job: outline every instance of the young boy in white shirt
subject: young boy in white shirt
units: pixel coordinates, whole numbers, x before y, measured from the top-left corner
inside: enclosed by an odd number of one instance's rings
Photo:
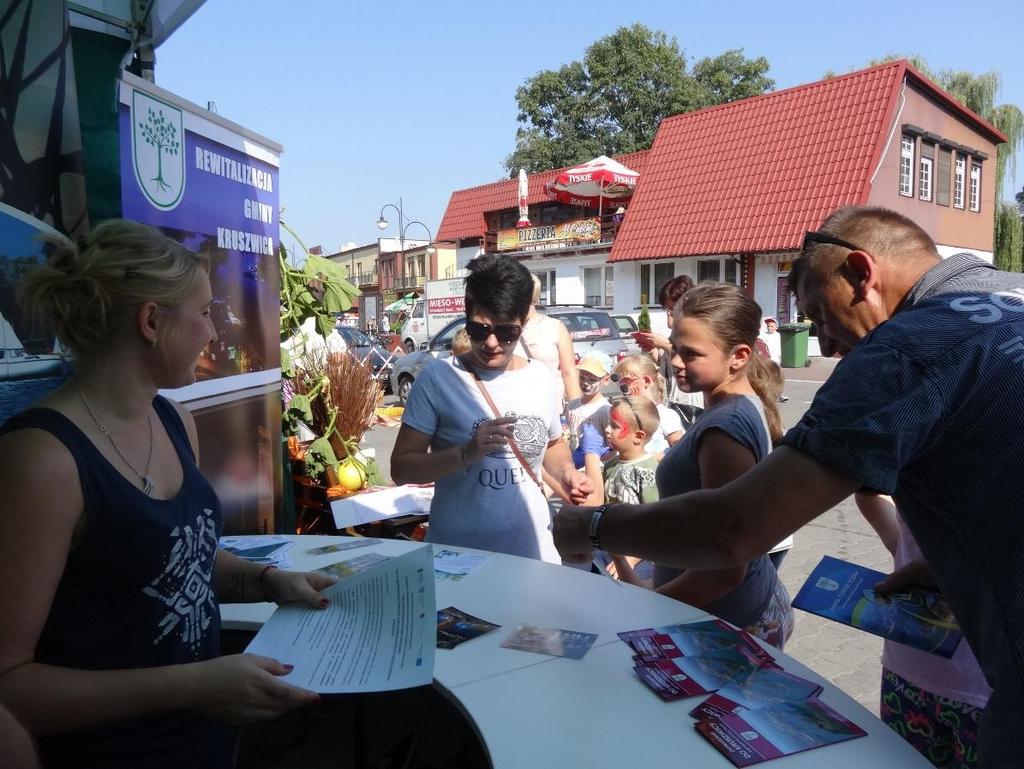
[[[567,402],[565,411],[567,438],[578,468],[584,467],[582,453],[578,452],[583,425],[592,424],[602,436],[609,422],[610,403],[600,390],[608,383],[613,363],[609,356],[601,352],[593,351],[583,356],[576,366],[582,397]]]

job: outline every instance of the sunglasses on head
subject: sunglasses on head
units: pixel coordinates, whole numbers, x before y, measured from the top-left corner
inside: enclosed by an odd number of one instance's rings
[[[816,244],[836,245],[854,251],[863,251],[866,250],[847,241],[827,233],[819,231],[806,231],[801,248],[801,252],[806,252],[809,246]]]
[[[509,344],[518,341],[522,333],[522,326],[518,324],[504,324],[492,326],[467,319],[465,327],[467,334],[472,341],[483,342],[493,333],[500,344]]]

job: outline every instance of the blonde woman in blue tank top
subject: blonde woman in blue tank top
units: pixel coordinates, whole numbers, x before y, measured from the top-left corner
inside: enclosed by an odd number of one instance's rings
[[[0,581],[0,699],[34,736],[46,767],[225,767],[233,765],[232,723],[268,718],[317,700],[317,695],[279,680],[290,668],[282,661],[248,655],[219,656],[219,602],[302,601],[319,608],[327,602],[320,592],[334,580],[323,575],[270,570],[217,549],[222,523],[217,495],[198,469],[196,426],[189,412],[156,392],[194,383],[197,358],[217,336],[209,315],[212,299],[208,261],[147,226],[116,220],[99,225],[80,249],[62,241],[50,243],[48,262],[25,277],[19,296],[26,311],[53,325],[62,344],[76,353],[76,373],[67,383],[0,427]]]

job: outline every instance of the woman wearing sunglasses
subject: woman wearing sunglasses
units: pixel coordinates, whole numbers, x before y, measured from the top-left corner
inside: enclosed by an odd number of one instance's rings
[[[428,540],[559,562],[549,528],[550,511],[540,483],[541,469],[558,484],[560,495],[573,501],[586,500],[594,491],[592,482],[575,469],[560,423],[561,395],[549,370],[543,364],[513,355],[532,303],[533,283],[527,268],[506,256],[482,256],[470,262],[465,294],[466,330],[471,342],[470,351],[446,360],[431,361],[418,376],[407,401],[402,424],[391,459],[392,477],[396,483],[435,483]]]

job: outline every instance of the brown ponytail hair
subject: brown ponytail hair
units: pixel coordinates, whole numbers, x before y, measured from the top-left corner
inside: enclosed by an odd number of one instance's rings
[[[773,444],[782,437],[783,429],[778,404],[784,380],[781,369],[771,361],[758,355],[754,349],[760,328],[762,311],[760,306],[735,285],[723,283],[702,283],[685,293],[679,301],[677,310],[682,316],[696,318],[707,323],[723,351],[728,354],[738,345],[747,345],[752,349],[743,373],[761,401]]]
[[[64,239],[48,238],[43,242],[48,261],[27,274],[18,285],[18,302],[37,328],[54,328],[59,341],[78,355],[95,353],[104,348],[129,320],[133,312],[147,301],[155,301],[165,306],[175,307],[185,302],[197,288],[202,275],[209,273],[208,259],[187,249],[150,226],[126,220],[113,219],[102,223],[78,245]]]

